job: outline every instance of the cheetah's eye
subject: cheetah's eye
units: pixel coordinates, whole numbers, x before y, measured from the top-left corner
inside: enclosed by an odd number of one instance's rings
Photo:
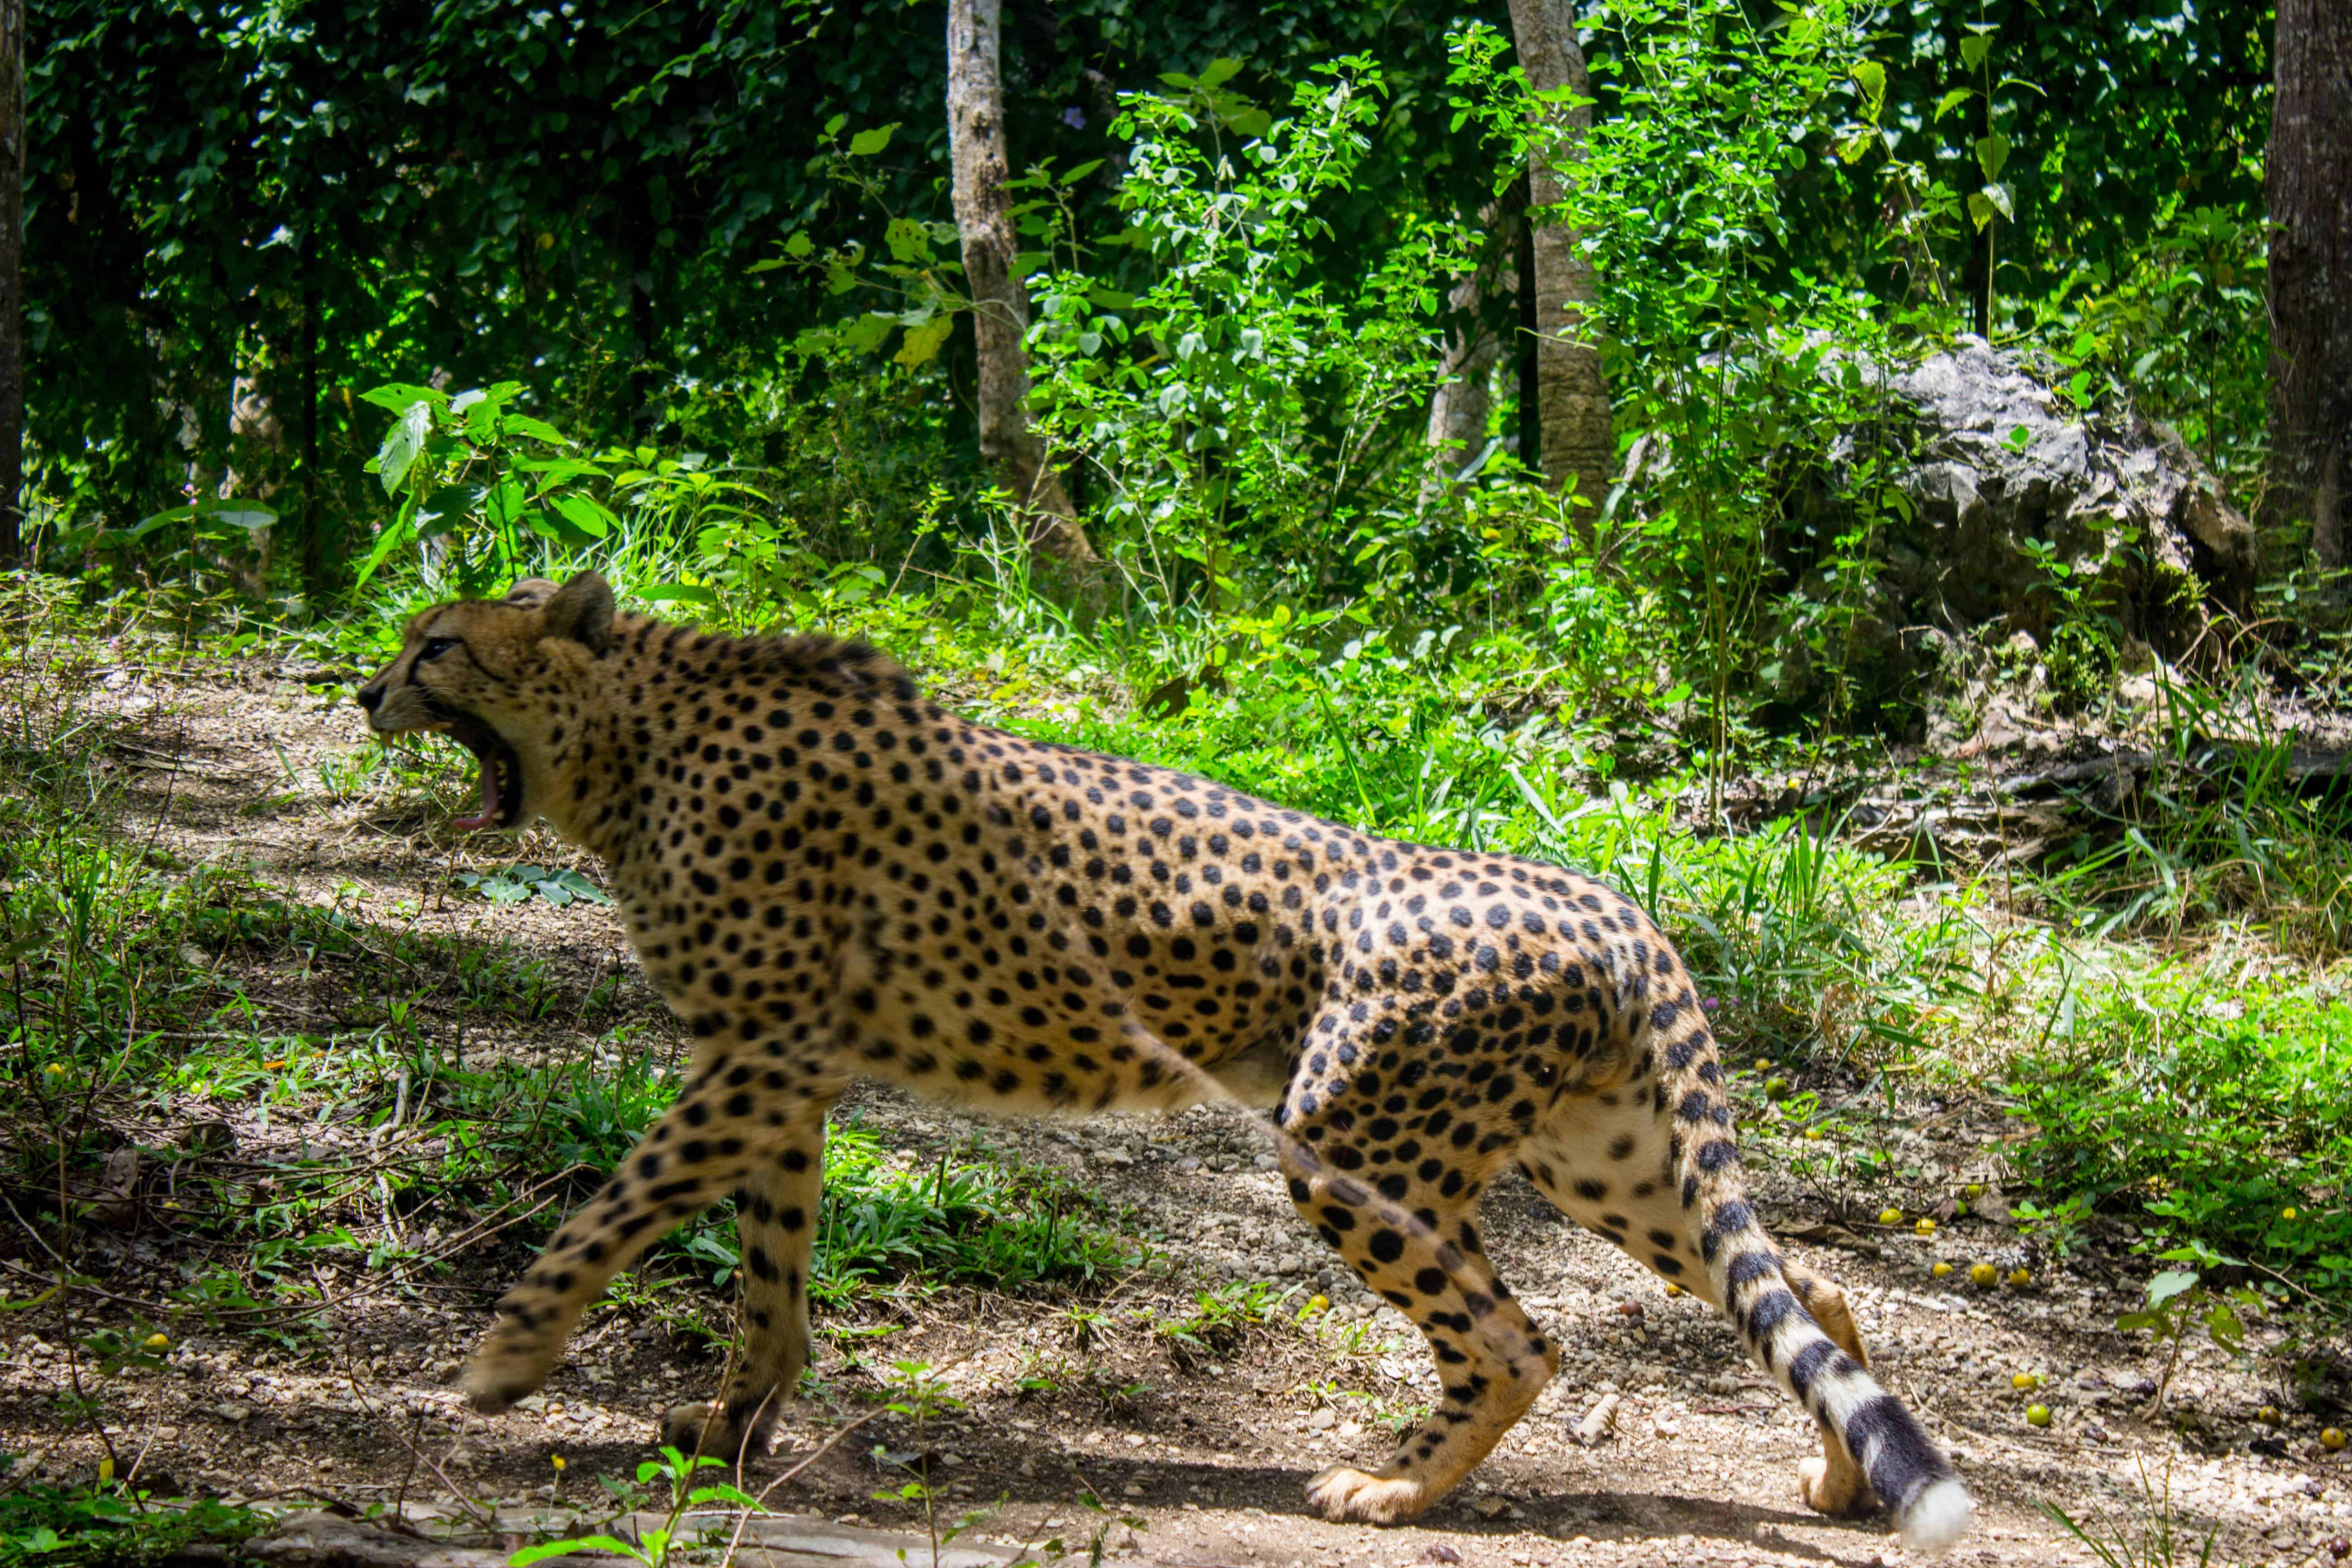
[[[427,662],[436,659],[450,649],[459,646],[457,638],[436,637],[425,641],[418,656],[418,662]]]

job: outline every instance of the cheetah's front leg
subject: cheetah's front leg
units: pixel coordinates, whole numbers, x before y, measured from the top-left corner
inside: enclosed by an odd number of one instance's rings
[[[655,1126],[589,1204],[567,1219],[524,1276],[498,1303],[499,1321],[471,1359],[461,1380],[472,1405],[494,1415],[541,1386],[584,1308],[598,1298],[610,1279],[670,1228],[701,1212],[740,1181],[774,1133],[748,1116],[728,1116],[716,1106],[719,1087],[707,1080],[690,1089]]]
[[[689,1455],[700,1453],[733,1459],[740,1452],[761,1452],[782,1404],[793,1398],[809,1358],[808,1287],[822,1188],[824,1107],[813,1104],[782,1149],[755,1163],[738,1198],[738,1228],[741,1249],[743,1341],[738,1363],[721,1400],[674,1405],[663,1419],[662,1442]]]
[[[1296,1206],[1372,1289],[1422,1327],[1436,1363],[1444,1395],[1434,1413],[1374,1472],[1342,1465],[1324,1470],[1308,1483],[1307,1500],[1329,1519],[1386,1524],[1411,1520],[1433,1504],[1477,1465],[1526,1411],[1557,1368],[1558,1355],[1494,1275],[1465,1217],[1475,1191],[1441,1203],[1436,1190],[1412,1184],[1400,1201],[1387,1201],[1355,1178],[1336,1173],[1304,1144],[1286,1141],[1282,1161]]]

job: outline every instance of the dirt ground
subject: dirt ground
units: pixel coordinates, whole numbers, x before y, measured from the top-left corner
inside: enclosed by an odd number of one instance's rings
[[[1473,1480],[1411,1528],[1334,1527],[1303,1511],[1303,1483],[1326,1464],[1384,1456],[1383,1416],[1428,1399],[1435,1384],[1416,1333],[1344,1276],[1290,1211],[1262,1127],[1230,1108],[1067,1124],[972,1124],[894,1094],[866,1091],[844,1109],[919,1158],[976,1137],[1067,1171],[1152,1239],[1161,1263],[1079,1302],[956,1291],[876,1298],[850,1319],[821,1319],[816,1394],[787,1416],[779,1451],[747,1467],[755,1491],[876,1401],[876,1365],[911,1357],[940,1368],[964,1409],[917,1429],[895,1415],[862,1427],[773,1494],[774,1505],[856,1523],[921,1527],[919,1511],[873,1498],[925,1454],[950,1505],[981,1511],[962,1543],[1066,1547],[1175,1565],[1866,1564],[1906,1560],[1881,1519],[1822,1521],[1797,1500],[1796,1467],[1818,1444],[1811,1424],[1739,1354],[1728,1327],[1563,1217],[1514,1175],[1495,1187],[1483,1229],[1500,1271],[1565,1349],[1562,1374]],[[2014,1290],[1930,1278],[1935,1258],[2011,1261],[2018,1234],[1987,1216],[1948,1223],[1932,1241],[1868,1224],[1883,1202],[1922,1202],[1918,1189],[1822,1197],[1783,1173],[1751,1131],[1764,1212],[1792,1252],[1846,1285],[1883,1377],[1952,1453],[1981,1510],[1958,1562],[2090,1563],[2042,1508],[2135,1520],[2143,1467],[2194,1535],[2221,1527],[2216,1563],[2326,1563],[2352,1521],[2352,1473],[2297,1424],[2273,1436],[2252,1414],[2280,1394],[2210,1352],[2191,1357],[2174,1384],[2183,1415],[2147,1419],[2151,1347],[2106,1326],[2136,1302],[2146,1262],[2088,1249]],[[592,1315],[543,1394],[496,1420],[465,1412],[451,1380],[515,1254],[492,1246],[441,1279],[404,1290],[333,1288],[341,1342],[326,1358],[294,1359],[249,1336],[196,1334],[171,1348],[167,1371],[121,1379],[107,1420],[113,1446],[162,1491],[454,1509],[458,1495],[523,1511],[588,1498],[643,1460],[656,1411],[708,1389],[719,1363],[699,1342],[618,1308]],[[90,671],[94,704],[132,720],[136,744],[114,749],[133,804],[126,824],[185,862],[249,860],[269,884],[370,922],[478,940],[513,938],[585,995],[600,976],[621,978],[611,1016],[645,1020],[647,1049],[671,1041],[608,908],[491,905],[449,888],[450,872],[526,859],[597,869],[541,833],[516,844],[449,836],[444,811],[382,795],[338,800],[320,775],[363,744],[358,711],[304,684],[332,673],[257,665],[184,686],[102,661]],[[89,1476],[101,1456],[93,1435],[61,1436],[57,1400],[79,1374],[60,1348],[67,1326],[36,1311],[0,1321],[0,1444],[51,1476]],[[1946,1191],[1998,1178],[2005,1122],[1992,1103],[1920,1102],[1888,1135]],[[1222,1349],[1179,1357],[1136,1313],[1183,1306],[1202,1287],[1255,1278],[1298,1289],[1282,1315]],[[168,1237],[132,1228],[92,1238],[82,1263],[126,1303],[172,1286],[184,1259]],[[467,1051],[582,1052],[612,1024],[558,1017],[528,1026],[477,1026]],[[270,1007],[332,1012],[303,973],[244,977]],[[233,1129],[242,1149],[343,1134],[248,1119]],[[1578,1424],[1613,1397],[1614,1424],[1587,1445]],[[1314,1293],[1332,1303],[1300,1324],[1293,1314]],[[2055,1413],[2046,1430],[2025,1422],[2034,1400]],[[2031,1394],[2011,1387],[2020,1372],[2047,1380]]]

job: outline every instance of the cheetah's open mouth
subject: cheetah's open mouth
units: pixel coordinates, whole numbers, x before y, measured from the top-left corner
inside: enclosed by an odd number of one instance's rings
[[[446,725],[446,732],[475,755],[479,763],[479,812],[454,819],[452,826],[468,832],[494,826],[508,828],[514,826],[523,808],[523,794],[519,758],[513,749],[487,723],[472,715],[435,706],[434,716]]]

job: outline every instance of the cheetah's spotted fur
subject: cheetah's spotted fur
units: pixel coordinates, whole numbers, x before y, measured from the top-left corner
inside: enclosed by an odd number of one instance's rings
[[[1422,1327],[1444,1387],[1438,1409],[1376,1470],[1336,1466],[1310,1482],[1310,1500],[1330,1518],[1390,1522],[1417,1515],[1474,1468],[1533,1401],[1559,1358],[1483,1255],[1473,1211],[1506,1160],[1577,1220],[1728,1313],[1751,1351],[1820,1421],[1826,1450],[1800,1477],[1805,1500],[1832,1512],[1885,1500],[1913,1545],[1944,1546],[1966,1527],[1967,1496],[1910,1414],[1878,1386],[1837,1288],[1778,1254],[1746,1200],[1714,1039],[1671,943],[1633,903],[1598,883],[1540,863],[1379,840],[1177,773],[985,730],[922,700],[906,674],[867,646],[824,639],[725,639],[620,614],[593,574],[417,615],[400,656],[360,694],[376,731],[448,730],[484,759],[485,825],[540,816],[604,859],[643,965],[698,1042],[678,1101],[508,1295],[467,1376],[475,1405],[495,1413],[541,1384],[583,1307],[656,1237],[732,1190],[740,1193],[747,1344],[720,1401],[672,1411],[665,1438],[720,1452],[760,1439],[807,1362],[807,1283],[827,1109],[861,1075],[992,1109],[1172,1108],[1235,1093],[1274,1105],[1280,1161],[1297,1210],[1371,1289]]]

